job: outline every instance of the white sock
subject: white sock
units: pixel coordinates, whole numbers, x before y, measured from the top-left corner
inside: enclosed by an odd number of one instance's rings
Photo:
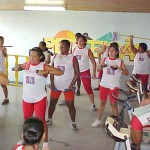
[[[48,142],[43,142],[43,147],[44,147],[48,146]]]

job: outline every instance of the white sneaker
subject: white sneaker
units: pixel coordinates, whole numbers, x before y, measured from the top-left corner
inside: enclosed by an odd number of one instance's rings
[[[76,123],[71,123],[71,127],[73,131],[77,131],[78,129],[76,125]]]
[[[92,127],[97,127],[101,125],[101,121],[97,119],[96,119],[94,123],[93,122]]]
[[[92,104],[91,109],[92,111],[96,111],[97,109],[95,104]]]
[[[63,100],[58,104],[61,106],[62,106],[66,105],[66,101],[64,100]]]
[[[50,117],[46,122],[47,125],[52,125],[53,123],[53,121]]]
[[[43,144],[42,150],[50,150],[50,148],[48,144]]]

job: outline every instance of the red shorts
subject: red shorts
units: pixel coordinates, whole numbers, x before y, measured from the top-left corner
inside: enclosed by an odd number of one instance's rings
[[[64,93],[64,97],[66,101],[74,101],[75,97],[75,92],[73,91],[65,91],[67,92],[62,92]],[[62,91],[57,91],[51,90],[50,97],[54,99],[59,99],[60,95],[61,95]]]
[[[148,85],[149,75],[150,74],[136,74],[137,77],[141,79],[143,85]]]
[[[90,70],[87,70],[83,72],[80,72],[81,79],[85,90],[89,96],[90,95],[94,93],[93,92],[91,85],[91,78],[87,78],[90,77],[91,77]]]
[[[108,88],[107,88],[100,86],[99,93],[101,102],[102,101],[107,101],[108,94],[109,95],[111,104],[112,103],[116,103],[117,101],[112,95],[112,94],[114,91],[115,90],[119,89],[117,88],[113,88],[115,89],[111,90]],[[118,94],[119,93],[115,92],[116,95],[114,96],[118,96]]]
[[[22,103],[23,107],[24,117],[25,120],[33,116],[34,111],[37,118],[38,117],[43,121],[44,125],[46,125],[45,116],[47,104],[47,97],[44,97],[43,99],[36,103],[30,103],[24,101],[24,99]]]
[[[141,131],[143,128],[150,127],[150,125],[143,126],[140,121],[136,116],[133,116],[131,122],[131,128],[138,131]]]

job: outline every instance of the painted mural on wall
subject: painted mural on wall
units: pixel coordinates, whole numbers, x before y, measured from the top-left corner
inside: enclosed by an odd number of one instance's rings
[[[93,53],[95,58],[97,57],[97,53],[96,49],[99,47],[104,45],[109,46],[110,43],[118,40],[118,37],[117,32],[109,32],[104,35],[99,37],[100,38],[95,39],[95,40],[90,37],[88,33],[84,33],[84,34],[87,38],[88,42],[87,41],[87,46],[91,49]],[[71,32],[73,31],[64,30],[59,32],[54,36],[54,38],[45,37],[43,40],[46,42],[48,48],[55,53],[59,53],[59,44],[62,39],[67,39],[72,43],[76,42],[75,41],[75,33]],[[134,56],[133,52],[132,52],[130,47],[129,38],[126,38],[125,41],[124,45],[121,45],[118,43],[120,46],[120,58],[122,59],[126,56],[128,57],[129,61],[133,61],[134,60]],[[135,44],[135,47],[139,46],[137,45],[139,44]]]

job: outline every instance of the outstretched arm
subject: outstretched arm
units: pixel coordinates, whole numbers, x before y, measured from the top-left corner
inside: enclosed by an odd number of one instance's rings
[[[131,35],[130,38],[130,46],[133,53],[135,54],[139,51],[134,47],[133,40],[133,35]]]
[[[95,49],[97,50],[98,62],[99,65],[101,61],[102,54],[104,54],[106,50],[106,45],[105,45],[101,48],[103,49],[99,48]]]
[[[49,65],[45,65],[45,69],[43,70],[47,71],[48,74],[51,74],[59,76],[64,74],[64,72],[63,71],[59,69]]]

